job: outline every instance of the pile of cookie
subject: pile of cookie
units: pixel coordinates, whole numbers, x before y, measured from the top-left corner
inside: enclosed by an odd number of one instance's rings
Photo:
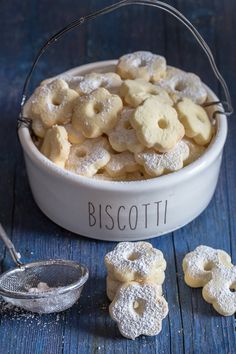
[[[195,288],[202,287],[202,294],[205,301],[213,305],[214,309],[220,314],[224,316],[228,316],[233,315],[236,311],[236,267],[231,262],[231,257],[224,251],[201,245],[191,252],[186,255],[183,260],[183,269],[185,276],[185,281],[188,286]]]
[[[121,56],[116,66],[116,72],[98,73],[92,72],[83,76],[62,75],[43,81],[27,102],[24,111],[24,115],[32,119],[32,129],[37,138],[36,143],[41,152],[55,164],[79,175],[108,180],[139,180],[155,177],[178,170],[197,159],[205,150],[213,135],[213,124],[203,106],[207,99],[207,92],[199,77],[194,74],[185,72],[179,69],[168,67],[164,57],[143,51]]]
[[[117,324],[121,334],[128,338],[134,339],[141,335],[146,335],[150,336],[157,335],[162,330],[162,320],[168,315],[168,304],[162,294],[162,287],[165,277],[166,262],[161,251],[152,247],[151,243],[145,242],[122,242],[117,245],[114,250],[105,255],[105,263],[108,273],[106,281],[107,289],[107,295],[111,303],[109,307],[110,316]],[[201,245],[184,256],[183,263],[184,279],[187,285],[194,288],[203,287],[202,294],[204,299],[211,304],[218,313],[224,316],[234,315],[236,311],[236,267],[231,263],[231,258],[225,251]]]
[[[111,302],[109,309],[111,317],[115,320],[122,335],[128,338],[134,339],[142,334],[151,336],[159,333],[162,328],[162,320],[168,315],[168,305],[162,294],[162,287],[165,277],[166,262],[161,251],[152,247],[151,243],[145,242],[122,242],[117,245],[114,250],[108,253],[105,257],[105,263],[108,273],[107,280],[107,295]]]

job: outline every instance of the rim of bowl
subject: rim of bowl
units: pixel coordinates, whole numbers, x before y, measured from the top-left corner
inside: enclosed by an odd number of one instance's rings
[[[24,152],[39,168],[56,177],[64,178],[66,182],[75,183],[75,184],[96,189],[105,190],[137,192],[137,186],[143,190],[146,190],[156,186],[161,187],[169,183],[179,183],[208,167],[218,156],[222,152],[227,135],[227,117],[223,114],[216,116],[216,130],[215,135],[204,153],[197,159],[193,162],[179,170],[165,175],[144,180],[124,181],[115,181],[101,180],[89,177],[81,176],[67,170],[58,166],[52,162],[41,153],[35,145],[32,139],[28,128],[22,125],[17,132]],[[56,77],[68,74],[84,74],[89,72],[93,69],[99,69],[112,68],[117,62],[117,60],[107,60],[87,64],[76,67],[55,76]],[[206,85],[204,84],[208,94],[215,101],[219,100],[215,93]],[[223,106],[219,105],[217,106],[213,106],[212,109],[215,108],[223,110]]]

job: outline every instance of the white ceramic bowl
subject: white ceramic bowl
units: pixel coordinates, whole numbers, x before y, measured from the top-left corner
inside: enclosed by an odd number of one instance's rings
[[[214,138],[204,154],[193,163],[179,171],[153,179],[141,181],[119,182],[105,181],[79,176],[58,167],[41,154],[32,141],[28,128],[22,126],[19,130],[19,136],[23,149],[29,181],[34,198],[40,209],[52,220],[59,225],[75,233],[89,237],[108,241],[139,240],[159,236],[180,228],[194,219],[206,208],[212,197],[216,187],[222,158],[222,154],[227,132],[227,120],[225,115],[218,115],[216,121],[217,130]],[[83,66],[67,71],[71,74],[84,74],[91,71],[114,71],[115,61],[104,61]],[[207,87],[209,99],[215,101],[219,98]]]

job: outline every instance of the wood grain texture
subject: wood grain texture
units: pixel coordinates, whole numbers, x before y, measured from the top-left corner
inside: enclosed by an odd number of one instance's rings
[[[224,249],[236,260],[236,151],[235,147],[236,125],[235,115],[229,118],[229,130],[219,182],[213,199],[204,213],[189,225],[171,234],[151,240],[152,244],[163,251],[168,264],[164,286],[164,293],[169,305],[169,317],[164,321],[162,333],[155,337],[141,337],[134,341],[122,338],[115,324],[108,315],[108,301],[105,294],[105,270],[102,257],[116,244],[95,241],[80,237],[60,228],[45,217],[34,203],[28,183],[22,155],[16,133],[16,121],[19,108],[19,101],[24,78],[38,48],[49,36],[72,20],[111,3],[113,1],[53,0],[14,0],[0,2],[0,20],[3,29],[0,33],[1,46],[0,63],[0,168],[1,172],[0,189],[0,219],[22,255],[25,262],[48,258],[66,258],[76,260],[88,266],[91,275],[78,304],[63,313],[48,315],[29,315],[23,312],[16,314],[0,306],[0,354],[32,354],[143,353],[194,353],[198,354],[235,353],[236,342],[235,321],[234,317],[222,318],[202,299],[200,290],[187,287],[184,282],[181,263],[184,255],[198,245],[203,244]],[[222,94],[204,55],[189,33],[174,19],[157,10],[140,7],[129,7],[96,20],[66,36],[44,55],[34,76],[34,84],[38,83],[42,78],[53,75],[74,66],[98,60],[116,58],[126,52],[140,49],[149,50],[165,55],[169,63],[198,73],[218,94]],[[236,103],[236,53],[234,29],[234,15],[236,11],[235,0],[171,0],[167,3],[177,6],[197,27],[210,46],[224,77],[229,84],[232,97]],[[0,243],[0,272],[12,267],[12,262]]]

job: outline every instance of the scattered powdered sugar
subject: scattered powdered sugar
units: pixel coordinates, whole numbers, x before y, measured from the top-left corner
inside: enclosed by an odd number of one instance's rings
[[[64,320],[65,315],[64,313],[52,314],[43,315],[30,312],[24,310],[11,304],[0,299],[0,311],[1,323],[8,321],[19,322],[27,325],[27,327],[32,327],[37,326],[37,330],[43,331],[46,327],[49,333],[53,327],[60,324],[61,320]]]
[[[168,304],[162,296],[159,296],[155,284],[141,284],[132,282],[122,286],[109,308],[111,316],[118,324],[121,334],[128,338],[134,339],[140,335],[156,335],[162,330],[162,320],[168,315]]]
[[[111,268],[123,274],[126,270],[137,273],[141,276],[147,277],[153,269],[154,267],[158,267],[162,268],[165,267],[165,261],[163,255],[161,251],[152,247],[152,245],[146,242],[138,242],[134,243],[130,242],[121,242],[116,246],[114,250],[108,253],[105,257],[105,262],[108,268],[112,267]]]
[[[175,171],[181,169],[183,166],[183,161],[188,158],[189,154],[189,146],[183,141],[179,141],[173,149],[167,152],[160,154],[153,150],[149,150],[136,154],[137,161],[143,164],[148,173],[150,173],[153,175],[158,175],[162,174],[165,170],[168,171]]]

